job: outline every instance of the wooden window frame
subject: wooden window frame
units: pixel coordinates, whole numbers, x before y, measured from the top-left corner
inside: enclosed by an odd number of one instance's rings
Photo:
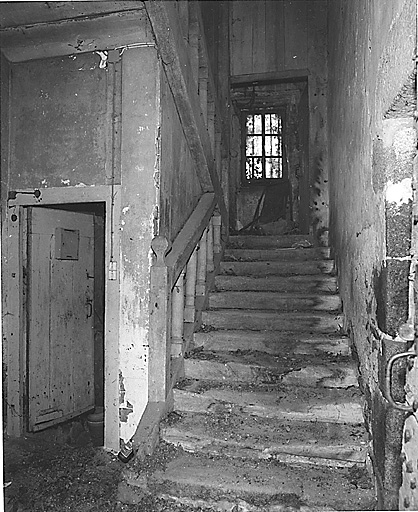
[[[263,109],[255,109],[241,110],[241,157],[242,183],[245,185],[252,186],[274,184],[287,177],[285,153],[285,132],[284,128],[286,123],[285,112],[283,109],[273,108],[267,108]],[[253,178],[248,179],[246,175],[246,163],[247,157],[246,150],[247,132],[246,123],[248,115],[265,115],[267,114],[277,114],[281,119],[282,128],[280,136],[282,143],[282,154],[280,158],[282,166],[282,175],[277,178],[268,178],[264,176],[261,178]],[[263,161],[263,173],[265,173],[265,154],[262,155]],[[262,132],[263,142],[265,137],[264,128],[264,120],[263,123],[263,134]],[[263,145],[263,154],[264,152],[264,143]]]

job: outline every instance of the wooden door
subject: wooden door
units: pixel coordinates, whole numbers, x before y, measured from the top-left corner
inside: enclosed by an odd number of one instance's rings
[[[94,266],[94,216],[89,214],[48,208],[33,207],[29,209],[28,242],[28,303],[27,312],[29,431],[40,430],[78,415],[94,407],[94,332],[93,328]]]

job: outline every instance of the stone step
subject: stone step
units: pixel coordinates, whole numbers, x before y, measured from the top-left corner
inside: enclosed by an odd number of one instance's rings
[[[241,276],[239,275],[256,276],[263,276],[280,275],[284,276],[293,275],[323,275],[332,274],[334,268],[334,264],[333,260],[303,261],[286,261],[264,261],[242,262],[221,262],[220,269],[220,273],[224,275]]]
[[[215,279],[215,287],[217,291],[231,290],[232,291],[262,291],[266,292],[270,291],[304,293],[319,293],[317,294],[330,293],[332,294],[337,292],[337,280],[335,276],[323,275],[309,275],[277,276],[273,275],[265,276],[234,276],[218,275]]]
[[[331,388],[318,388],[312,389],[304,387],[290,386],[279,384],[267,386],[236,386],[213,382],[184,380],[174,391],[174,409],[178,412],[182,412],[214,414],[239,412],[254,416],[282,420],[312,421],[348,424],[363,424],[361,392],[356,388],[341,389]]]
[[[200,332],[194,333],[194,347],[201,347],[209,351],[244,351],[251,350],[264,352],[285,357],[292,357],[302,355],[316,356],[324,359],[327,355],[336,356],[349,356],[351,352],[349,341],[347,337],[319,335],[305,335],[300,333],[275,331],[216,330],[218,331]]]
[[[209,308],[214,309],[228,308],[237,309],[256,309],[290,311],[326,311],[330,312],[339,310],[341,307],[341,301],[339,295],[335,294],[326,294],[322,295],[316,294],[303,294],[274,292],[252,291],[222,291],[224,292],[212,293],[209,297]]]
[[[164,467],[146,478],[148,492],[169,499],[178,498],[178,502],[188,505],[202,506],[209,510],[218,510],[227,511],[237,510],[253,512],[276,512],[344,510],[369,510],[374,498],[373,490],[358,488],[357,482],[349,468],[299,467],[278,463],[274,461],[261,461],[233,459],[219,459],[191,454],[180,454]],[[135,486],[135,478],[129,482]]]
[[[320,260],[325,260],[330,259],[330,247],[312,247],[307,249],[299,248],[281,248],[259,249],[238,249],[228,248],[225,252],[224,257],[224,261],[257,261],[291,260],[295,261]]]
[[[276,330],[291,331],[309,333],[335,333],[341,330],[343,323],[343,319],[340,315],[321,312],[277,312],[262,310],[225,309],[223,310],[207,310],[202,313],[202,324],[215,329],[262,330]]]
[[[350,362],[330,362],[322,363],[318,361],[312,362],[310,357],[291,359],[260,352],[237,353],[198,351],[184,361],[185,378],[235,383],[262,384],[268,384],[281,383],[286,385],[311,386],[330,388],[345,388],[358,386],[358,376],[354,364]]]
[[[314,246],[312,237],[308,235],[264,235],[260,236],[254,235],[234,235],[229,237],[228,248],[247,249],[257,249],[280,248],[309,248]]]
[[[161,437],[165,442],[182,447],[185,451],[237,458],[245,458],[267,460],[273,459],[278,461],[340,466],[366,462],[367,440],[364,429],[358,426],[327,423],[292,421],[281,421],[244,415],[240,413],[234,414],[225,413],[216,415],[179,413],[172,413],[161,426]]]

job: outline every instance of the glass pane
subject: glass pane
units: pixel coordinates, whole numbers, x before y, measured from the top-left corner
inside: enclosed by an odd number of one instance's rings
[[[252,160],[251,158],[247,158],[246,161],[246,179],[248,180],[252,178],[252,173],[253,175],[252,168]]]
[[[262,116],[261,114],[258,114],[254,115],[254,132],[252,133],[258,134],[262,134]]]
[[[269,137],[265,137],[265,155],[268,156],[280,156],[279,153],[279,141],[278,137],[270,136]]]
[[[247,136],[246,143],[246,156],[250,156],[254,154],[254,137],[252,136]]]
[[[281,160],[277,158],[267,158],[266,161],[266,178],[282,178]]]
[[[253,119],[253,115],[248,115],[246,118],[246,126],[247,134],[251,134],[254,133],[254,126]]]
[[[254,158],[253,165],[253,177],[257,179],[259,179],[263,177],[262,166],[262,158]]]
[[[278,134],[279,132],[279,123],[280,119],[278,115],[276,114],[271,114],[271,122],[270,127],[271,125],[271,131],[267,133],[275,134]]]
[[[246,148],[246,156],[261,156],[262,154],[262,139],[264,139],[260,136],[249,136],[247,137]]]
[[[267,134],[271,133],[271,115],[269,114],[265,114],[265,133]]]

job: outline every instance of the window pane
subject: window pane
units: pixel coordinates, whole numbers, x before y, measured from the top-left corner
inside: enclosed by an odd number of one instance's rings
[[[254,133],[254,126],[253,119],[253,115],[248,115],[246,118],[246,128],[247,134],[251,134]]]
[[[275,134],[278,134],[279,132],[279,120],[281,121],[278,115],[276,114],[271,114],[271,122],[270,127],[271,125],[271,131],[267,133]]]
[[[281,160],[277,158],[267,158],[266,161],[266,178],[282,178]]]
[[[262,134],[262,115],[260,114],[256,114],[258,115],[254,115],[254,132],[252,133],[258,134]]]
[[[247,138],[246,149],[246,155],[249,156],[262,156],[262,139],[264,139],[260,136],[248,136]]]
[[[265,133],[267,134],[271,133],[271,115],[269,114],[265,114]]]
[[[265,155],[268,156],[279,156],[279,141],[278,137],[266,136],[265,139]]]
[[[262,166],[262,158],[255,158],[253,162],[253,176],[254,178],[259,179],[263,177]]]
[[[253,160],[251,158],[247,158],[246,161],[246,179],[248,180],[252,178],[253,171],[252,170],[252,164]]]

